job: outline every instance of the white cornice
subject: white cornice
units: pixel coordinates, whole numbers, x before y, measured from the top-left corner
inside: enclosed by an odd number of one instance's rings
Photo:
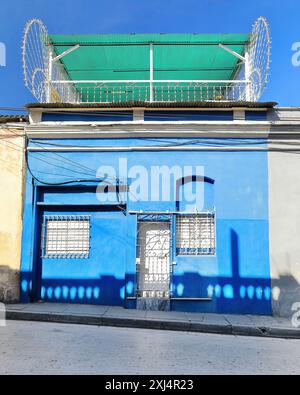
[[[62,139],[72,139],[95,138],[99,139],[116,138],[154,137],[185,138],[196,137],[217,138],[215,137],[229,138],[233,137],[238,138],[259,138],[278,137],[282,138],[300,137],[300,121],[282,121],[266,122],[235,121],[231,122],[170,122],[166,123],[156,122],[147,123],[141,122],[104,123],[95,125],[87,124],[82,125],[74,124],[56,124],[44,123],[27,126],[25,130],[29,138]]]
[[[53,139],[88,138],[123,138],[146,137],[168,137],[172,138],[181,137],[244,137],[265,138],[269,136],[272,124],[269,122],[250,122],[244,121],[222,122],[199,122],[150,122],[139,122],[105,123],[90,125],[92,124],[53,124],[47,123],[31,125],[26,128],[26,132],[29,138],[49,138]],[[299,133],[300,131],[300,123],[299,126]]]

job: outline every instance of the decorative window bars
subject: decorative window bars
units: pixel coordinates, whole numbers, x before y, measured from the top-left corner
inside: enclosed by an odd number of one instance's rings
[[[88,259],[90,254],[90,216],[46,216],[44,219],[43,229],[42,236],[43,234],[42,247],[42,257],[48,259]]]
[[[201,213],[203,214],[183,215],[178,215],[176,221],[176,251],[177,255],[196,256],[212,256],[216,254],[216,229],[215,213]]]

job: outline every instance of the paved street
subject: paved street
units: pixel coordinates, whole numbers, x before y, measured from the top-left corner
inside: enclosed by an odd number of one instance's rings
[[[300,374],[300,340],[266,339],[190,333],[88,326],[42,323],[21,322],[9,321],[6,328],[0,328],[0,374],[185,374],[214,374],[218,373],[233,374]]]

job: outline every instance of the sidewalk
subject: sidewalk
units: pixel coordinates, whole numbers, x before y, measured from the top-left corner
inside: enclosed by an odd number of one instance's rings
[[[7,320],[13,320],[34,321],[90,325],[105,326],[167,330],[207,333],[248,336],[252,336],[296,339],[300,339],[300,328],[294,328],[289,319],[261,316],[250,316],[214,314],[168,312],[129,310],[118,307],[42,303],[40,304],[29,304],[7,305]]]

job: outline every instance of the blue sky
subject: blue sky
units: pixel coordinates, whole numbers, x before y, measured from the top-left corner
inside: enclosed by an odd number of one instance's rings
[[[41,18],[47,26],[49,32],[53,34],[98,33],[239,33],[247,33],[251,31],[251,26],[257,17],[262,15],[267,17],[271,26],[272,34],[272,58],[270,82],[262,100],[278,101],[281,106],[300,106],[300,67],[294,67],[291,60],[293,53],[291,48],[294,42],[300,42],[300,0],[253,0],[249,1],[233,0],[77,0],[2,0],[0,11],[0,42],[5,44],[7,51],[7,67],[0,67],[0,107],[9,107],[20,108],[26,103],[36,101],[26,89],[23,82],[21,58],[21,48],[23,29],[28,19],[35,18]]]

